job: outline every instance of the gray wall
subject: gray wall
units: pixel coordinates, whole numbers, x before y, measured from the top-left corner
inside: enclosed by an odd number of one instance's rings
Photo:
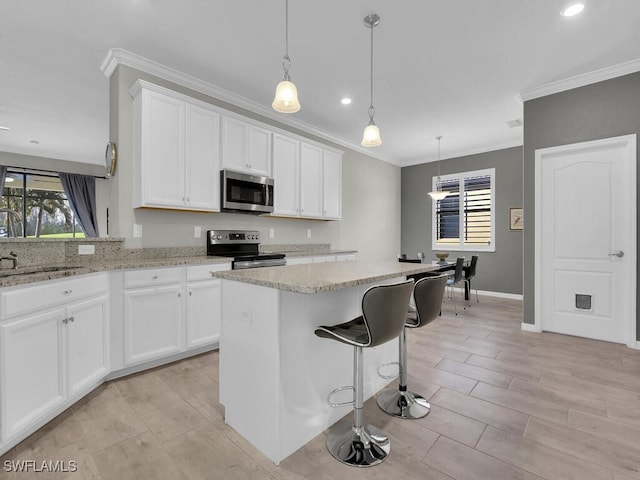
[[[110,140],[117,142],[119,158],[116,174],[109,180],[110,236],[124,237],[126,248],[176,246],[204,246],[204,232],[208,229],[255,229],[261,231],[262,243],[330,243],[334,249],[358,249],[358,259],[369,260],[382,259],[393,260],[400,247],[400,168],[380,161],[368,156],[325,141],[260,116],[129,67],[120,66],[111,78],[110,89]],[[133,209],[133,163],[132,111],[133,101],[127,90],[140,78],[242,114],[345,151],[343,158],[342,221],[321,221],[260,217],[249,215],[222,213],[201,213],[143,209]],[[133,223],[142,224],[143,238],[132,238]],[[202,227],[203,237],[195,240],[193,233],[195,224]],[[269,228],[275,228],[275,239],[268,239]],[[307,238],[307,229],[311,229],[312,238]]]
[[[535,198],[535,149],[581,142],[629,134],[638,134],[640,130],[640,72],[624,76],[525,102],[524,108],[524,205],[526,218],[530,219],[534,218]],[[529,222],[525,226],[524,245],[524,322],[533,324],[535,315],[534,302],[534,261],[535,232],[533,223]],[[640,321],[636,332],[640,332]]]
[[[495,168],[496,195],[495,230],[495,252],[479,252],[477,280],[473,286],[481,290],[515,294],[522,294],[522,231],[509,231],[509,207],[522,207],[522,146],[502,150],[443,160],[440,169],[441,175],[491,168]],[[413,258],[419,252],[424,252],[428,258],[435,259],[432,249],[432,202],[427,192],[431,190],[432,177],[437,176],[437,161],[402,168],[402,234],[401,240],[402,252]],[[474,252],[464,251],[460,254],[469,258]],[[456,252],[451,251],[450,257],[455,258]]]

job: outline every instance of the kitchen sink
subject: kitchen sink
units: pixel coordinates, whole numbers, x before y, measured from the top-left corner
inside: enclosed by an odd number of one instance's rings
[[[12,269],[0,270],[0,278],[11,276],[30,275],[30,274],[45,273],[62,271],[66,271],[76,269],[81,267],[69,266],[35,266],[31,267],[18,268],[14,270]]]

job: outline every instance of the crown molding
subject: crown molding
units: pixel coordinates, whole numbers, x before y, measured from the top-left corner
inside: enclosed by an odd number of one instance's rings
[[[640,58],[616,65],[611,66],[587,73],[578,75],[561,80],[552,82],[521,91],[519,95],[522,101],[527,101],[538,98],[588,85],[640,71]]]
[[[523,141],[521,139],[510,142],[504,143],[489,144],[471,149],[453,152],[449,155],[445,156],[440,159],[442,161],[473,155],[491,152],[511,148],[523,146]],[[400,163],[400,167],[405,167],[435,162],[439,160],[436,158],[430,159],[421,159],[417,159],[410,161]]]
[[[220,100],[307,133],[390,164],[401,166],[399,161],[343,139],[296,118],[278,113],[267,107],[254,101],[212,84],[121,48],[111,48],[102,63],[100,69],[106,77],[110,77],[119,65],[123,65],[137,69],[198,92]]]

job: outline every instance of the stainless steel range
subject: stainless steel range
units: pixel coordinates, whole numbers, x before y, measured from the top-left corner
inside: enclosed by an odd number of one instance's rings
[[[260,233],[257,231],[233,230],[211,230],[207,232],[207,255],[216,256],[233,257],[232,269],[242,269],[286,265],[285,254],[259,254]]]

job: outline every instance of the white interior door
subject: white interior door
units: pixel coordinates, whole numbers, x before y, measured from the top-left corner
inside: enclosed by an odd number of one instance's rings
[[[635,345],[636,315],[636,135],[631,135],[583,143],[536,150],[536,325],[542,330]]]

